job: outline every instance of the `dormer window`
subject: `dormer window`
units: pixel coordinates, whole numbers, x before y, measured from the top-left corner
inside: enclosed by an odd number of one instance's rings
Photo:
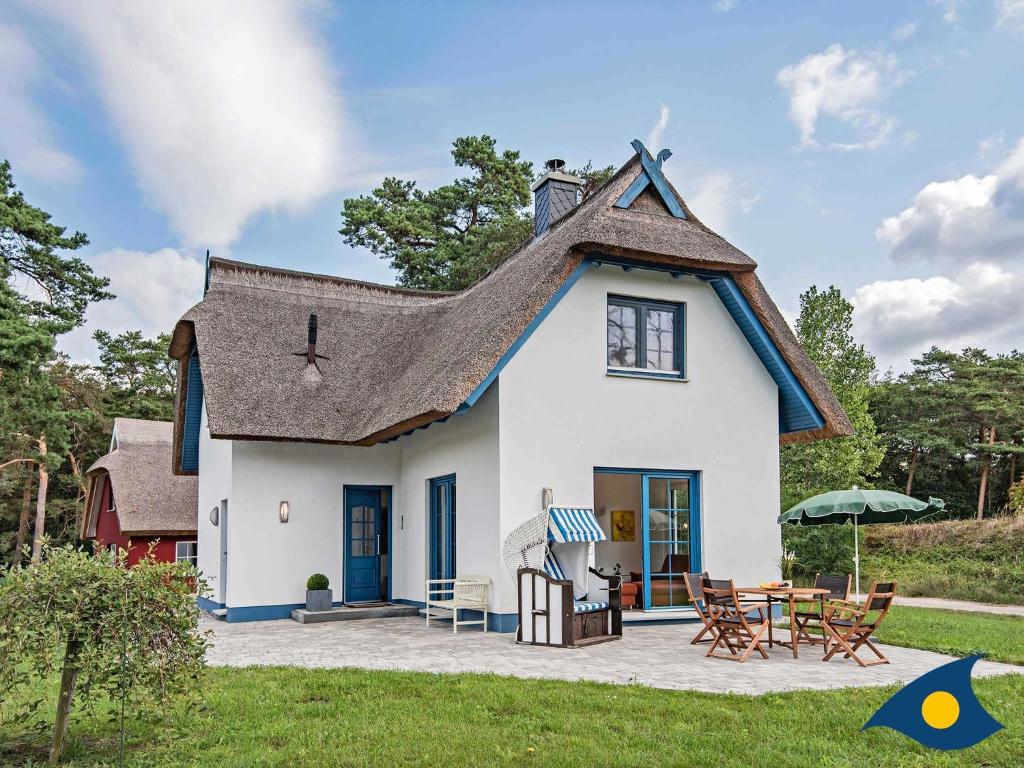
[[[607,370],[610,375],[633,375],[680,379],[684,378],[684,304],[610,295],[607,307]]]

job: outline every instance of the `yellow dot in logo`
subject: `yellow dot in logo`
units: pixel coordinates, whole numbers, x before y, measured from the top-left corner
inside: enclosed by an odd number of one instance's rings
[[[946,729],[955,724],[959,716],[960,708],[957,699],[951,694],[945,691],[935,691],[927,696],[922,703],[921,708],[922,717],[929,726],[936,729]]]

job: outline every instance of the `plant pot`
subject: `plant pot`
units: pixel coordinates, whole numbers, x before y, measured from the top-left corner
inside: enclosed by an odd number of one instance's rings
[[[306,590],[306,609],[309,611],[326,611],[332,609],[332,589],[324,590]]]

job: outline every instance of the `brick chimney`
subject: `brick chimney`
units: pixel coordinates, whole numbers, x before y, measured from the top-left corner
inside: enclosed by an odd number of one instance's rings
[[[546,172],[533,186],[535,202],[535,235],[539,236],[576,206],[578,202],[579,192],[582,182],[580,178],[564,173],[565,161],[560,159],[552,159],[545,163]]]

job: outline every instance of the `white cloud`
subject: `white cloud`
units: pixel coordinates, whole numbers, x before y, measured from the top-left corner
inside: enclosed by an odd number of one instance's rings
[[[737,4],[737,0],[715,0],[712,3],[712,10],[719,12],[728,12],[734,9]]]
[[[902,42],[909,40],[915,36],[919,25],[915,20],[904,24],[896,28],[892,33],[892,38],[897,41]]]
[[[714,171],[695,178],[690,185],[693,191],[686,199],[688,204],[698,219],[710,228],[718,232],[727,231],[732,216],[737,212],[748,213],[761,197],[750,192],[746,185],[737,181],[732,173],[725,171]]]
[[[13,165],[15,176],[27,175],[46,181],[72,181],[80,175],[81,169],[75,158],[59,149],[54,142],[50,122],[32,99],[32,90],[46,78],[36,51],[18,29],[0,24],[0,102],[3,106],[3,129],[0,133],[0,156],[9,159]]]
[[[660,151],[664,132],[668,125],[670,120],[670,108],[662,103],[660,106],[658,119],[650,131],[647,136],[646,146],[651,153],[655,155]]]
[[[122,249],[116,249],[85,258],[98,275],[110,278],[110,291],[116,295],[116,299],[91,304],[87,311],[87,321],[85,325],[59,338],[59,347],[76,360],[96,361],[96,347],[90,336],[96,329],[103,329],[115,334],[128,330],[141,330],[144,336],[153,337],[162,332],[170,332],[183,312],[202,298],[205,265],[189,254],[169,247],[149,253]]]
[[[281,3],[264,0],[205,2],[138,3],[127,0],[71,4],[48,0],[45,5],[55,20],[65,25],[81,45],[103,103],[129,155],[139,183],[153,206],[166,215],[187,246],[224,246],[236,238],[246,221],[260,211],[301,208],[339,187],[348,135],[330,65],[319,43],[310,5]]]
[[[942,11],[942,17],[945,22],[951,25],[957,25],[960,20],[960,10],[964,4],[964,0],[930,0],[931,5],[940,7]]]
[[[844,128],[848,138],[832,140],[825,143],[828,148],[847,151],[880,147],[890,139],[899,121],[877,109],[889,89],[902,83],[910,74],[900,70],[895,56],[846,50],[841,44],[833,44],[822,52],[809,55],[797,63],[784,68],[777,73],[777,83],[790,93],[790,117],[800,131],[801,147],[821,146],[818,136],[820,123],[823,117],[830,118]]]
[[[1010,273],[998,265],[978,262],[970,265],[954,278],[942,276],[873,282],[858,289],[853,297],[855,330],[871,351],[878,356],[880,370],[892,367],[901,370],[909,367],[910,360],[934,345],[949,349],[976,345],[996,351],[1006,351],[1018,345],[1024,333],[1024,315],[1019,310],[1021,293],[1024,289],[1024,277]]]
[[[1024,31],[1024,0],[996,0],[995,6],[996,8],[997,26],[1004,26],[1016,31]]]
[[[890,248],[891,255],[898,260],[921,259],[949,259],[966,263],[1014,259],[1024,262],[1024,137],[992,172],[983,176],[968,174],[956,179],[929,183],[915,197],[912,205],[895,216],[884,219],[875,232],[876,238]]]

